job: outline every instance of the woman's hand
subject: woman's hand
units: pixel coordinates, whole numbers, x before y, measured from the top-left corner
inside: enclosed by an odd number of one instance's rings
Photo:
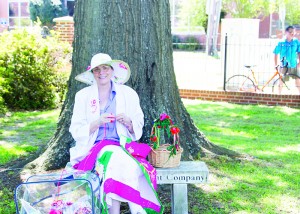
[[[134,133],[132,122],[130,118],[123,113],[120,114],[119,113],[116,117],[116,120],[120,123],[124,125],[129,131],[130,133]]]
[[[90,134],[96,131],[99,127],[105,125],[103,124],[113,122],[117,119],[116,118],[113,114],[105,113],[103,114],[97,119],[90,124]]]

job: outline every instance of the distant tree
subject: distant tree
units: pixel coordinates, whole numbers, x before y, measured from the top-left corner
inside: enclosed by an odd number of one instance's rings
[[[180,1],[173,6],[172,1],[170,1],[171,5],[171,13],[173,13],[173,8],[178,12],[176,21],[180,22],[179,23],[179,26],[185,26],[185,28],[180,30],[185,30],[186,32],[186,26],[189,26],[191,31],[199,31],[203,30],[207,32],[208,19],[208,15],[206,13],[206,1],[208,0],[187,0],[183,1]],[[220,20],[225,17],[226,13],[223,9],[220,15],[221,19]]]
[[[286,25],[299,25],[300,21],[300,0],[275,0],[271,1],[261,0],[223,0],[223,10],[235,18],[254,18],[260,15],[268,16],[270,13],[279,12],[280,5],[284,4],[286,9],[285,16],[285,21]]]
[[[285,0],[286,16],[285,18],[287,26],[288,25],[300,25],[300,1],[290,0]]]
[[[53,26],[54,24],[53,20],[54,18],[63,16],[68,15],[68,12],[63,3],[62,4],[63,0],[31,0],[29,9],[30,11],[30,16],[31,20],[35,22],[39,18],[43,26],[44,25],[49,26]]]
[[[250,0],[252,1],[246,0],[223,0],[222,2],[224,11],[232,16],[232,17],[237,18],[253,18],[257,17],[262,14],[267,15],[269,14],[269,11],[270,1],[262,0]]]
[[[194,28],[197,27],[204,27],[204,26],[207,21],[207,17],[205,9],[206,9],[206,0],[185,0],[187,1],[182,1],[180,6],[180,15],[179,13],[180,18],[181,26],[189,26]]]

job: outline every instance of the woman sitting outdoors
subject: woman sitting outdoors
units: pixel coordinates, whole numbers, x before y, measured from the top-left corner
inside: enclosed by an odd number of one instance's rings
[[[81,170],[89,170],[103,168],[103,172],[98,172],[102,176],[101,193],[102,213],[116,214],[120,213],[120,202],[128,202],[132,214],[157,213],[163,213],[162,208],[155,190],[156,189],[154,168],[146,161],[141,161],[137,158],[131,155],[133,151],[128,152],[128,147],[120,146],[120,138],[125,137],[137,141],[142,135],[142,130],[144,123],[144,116],[139,103],[139,98],[136,92],[131,88],[123,84],[130,78],[130,68],[125,62],[118,60],[112,60],[110,56],[106,54],[100,53],[92,57],[90,66],[87,71],[77,77],[80,81],[89,76],[91,86],[86,87],[76,93],[72,119],[71,120],[70,131],[77,144],[70,149],[70,161],[74,168]],[[148,153],[148,146],[141,152]],[[150,171],[151,169],[153,173],[146,173]]]

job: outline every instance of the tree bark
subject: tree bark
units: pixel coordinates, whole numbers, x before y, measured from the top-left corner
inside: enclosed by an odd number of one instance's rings
[[[143,132],[142,142],[148,142],[151,128],[153,120],[158,117],[160,113],[165,112],[170,115],[174,122],[179,126],[181,130],[180,134],[181,144],[184,150],[183,159],[195,159],[200,158],[204,148],[218,154],[227,154],[231,152],[219,147],[211,143],[195,126],[190,116],[186,110],[180,98],[174,72],[173,63],[170,15],[169,0],[153,0],[149,1],[143,0],[139,1],[133,0],[91,0],[87,1],[81,0],[76,0],[74,17],[75,27],[75,33],[73,45],[73,57],[72,70],[68,84],[68,92],[60,116],[55,136],[51,139],[45,152],[29,166],[33,167],[42,166],[45,170],[54,169],[62,167],[69,161],[69,149],[75,143],[68,130],[70,123],[74,102],[74,98],[77,91],[86,86],[74,79],[76,75],[84,71],[89,64],[91,57],[98,52],[107,53],[114,59],[119,59],[129,63],[131,70],[131,78],[127,84],[137,91],[145,117],[145,124]]]

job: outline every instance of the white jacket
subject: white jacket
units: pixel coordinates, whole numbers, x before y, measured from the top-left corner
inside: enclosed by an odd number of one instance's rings
[[[96,119],[100,117],[100,108],[98,100],[98,92],[97,83],[88,87],[84,88],[76,93],[72,119],[71,120],[71,124],[69,130],[76,142],[76,145],[70,149],[70,161],[72,165],[76,164],[85,157],[93,146],[98,134],[98,129],[93,133],[89,136],[89,130],[91,122],[95,121]],[[126,127],[118,122],[116,122],[116,126],[117,132],[119,136],[125,136],[130,138],[134,141],[138,140],[142,135],[142,130],[144,123],[144,116],[139,103],[139,98],[136,92],[131,88],[127,86],[115,84],[116,96],[115,95],[116,103],[116,115],[123,113],[127,116],[132,120],[134,134],[132,134],[128,131]]]

